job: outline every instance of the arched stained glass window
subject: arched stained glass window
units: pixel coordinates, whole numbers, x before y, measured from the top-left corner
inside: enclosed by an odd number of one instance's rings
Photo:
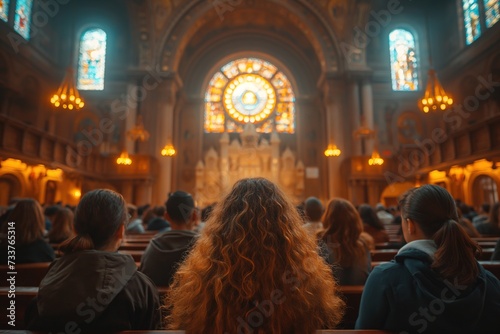
[[[17,0],[15,13],[14,24],[14,29],[22,36],[27,40],[29,39],[30,35],[31,14],[33,2],[33,0]]]
[[[101,29],[92,29],[84,32],[80,40],[78,68],[77,88],[83,90],[104,90],[106,46],[107,34]]]
[[[391,69],[392,89],[395,91],[414,91],[419,89],[418,72],[418,61],[416,53],[416,46],[413,34],[406,30],[402,29],[394,29],[389,35],[390,55]]]
[[[481,34],[480,14],[479,10],[478,1],[476,0],[462,0],[463,7],[464,21],[465,29],[466,43],[468,45],[475,41]]]
[[[6,22],[8,21],[9,7],[10,0],[0,0],[0,19]]]
[[[286,75],[279,71],[277,67],[266,61],[255,58],[243,58],[231,62],[223,66],[211,79],[205,94],[205,117],[204,128],[206,133],[235,132],[242,132],[244,123],[254,123],[258,132],[270,134],[275,128],[277,132],[286,133],[295,133],[295,96],[291,84]]]
[[[484,0],[485,17],[486,25],[489,28],[493,26],[495,24],[500,20],[500,0]]]

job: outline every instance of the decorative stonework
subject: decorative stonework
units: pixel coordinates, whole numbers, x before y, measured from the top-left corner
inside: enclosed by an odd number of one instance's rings
[[[219,200],[222,193],[228,189],[239,179],[251,177],[264,177],[280,185],[283,190],[293,199],[299,199],[304,191],[304,166],[301,161],[297,161],[295,153],[287,148],[280,154],[280,140],[277,133],[272,134],[270,140],[264,139],[259,140],[259,136],[253,124],[249,123],[245,127],[244,131],[238,136],[240,140],[236,139],[230,142],[228,133],[223,133],[220,138],[220,153],[213,148],[205,152],[204,161],[199,161],[196,168],[196,185],[195,196],[198,206],[202,207]]]

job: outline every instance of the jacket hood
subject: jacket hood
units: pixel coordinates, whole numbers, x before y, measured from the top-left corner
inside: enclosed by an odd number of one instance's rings
[[[187,248],[188,249],[194,237],[198,235],[196,232],[188,230],[172,230],[157,236],[151,241],[150,246],[157,252],[165,254],[172,253],[176,253],[180,251],[184,252]]]
[[[407,248],[401,251],[395,256],[395,261],[404,265],[411,275],[413,279],[413,283],[419,300],[415,305],[428,305],[429,314],[430,319],[437,317],[449,324],[451,333],[455,327],[458,331],[462,331],[467,328],[476,328],[478,321],[482,318],[483,306],[485,303],[488,280],[487,274],[483,267],[478,264],[480,270],[478,278],[474,283],[469,286],[460,285],[456,280],[443,280],[438,276],[437,272],[431,269],[432,257],[428,252],[413,248]]]
[[[137,270],[135,262],[131,256],[118,253],[91,250],[87,250],[66,255],[54,261],[45,277],[40,284],[37,305],[40,316],[62,316],[79,324],[90,316],[97,317],[105,311],[108,306],[129,281]]]

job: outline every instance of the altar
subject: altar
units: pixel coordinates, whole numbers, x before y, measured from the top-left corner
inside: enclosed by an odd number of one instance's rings
[[[278,184],[285,193],[295,202],[301,201],[304,191],[304,164],[296,158],[296,154],[289,147],[280,152],[280,139],[277,133],[273,132],[269,140],[260,137],[253,124],[248,123],[238,137],[230,142],[229,133],[223,132],[219,140],[220,146],[219,151],[212,147],[204,154],[204,160],[197,163],[196,170],[196,184],[195,199],[199,207],[203,207],[218,201],[224,193],[230,189],[238,179],[253,177],[264,177]]]

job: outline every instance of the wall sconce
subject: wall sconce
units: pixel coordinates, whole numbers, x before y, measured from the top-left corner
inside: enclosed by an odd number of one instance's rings
[[[371,157],[368,162],[370,166],[379,166],[383,165],[384,161],[385,160],[381,158],[377,150],[375,148],[374,150]]]
[[[176,151],[172,144],[168,144],[166,145],[165,145],[161,152],[161,154],[162,156],[171,157],[175,155],[176,153]]]
[[[324,155],[327,157],[337,157],[341,155],[341,150],[335,145],[328,145],[328,148],[324,151]]]
[[[132,164],[132,160],[129,156],[127,151],[123,151],[119,157],[117,158],[116,163],[119,165],[130,165]]]

